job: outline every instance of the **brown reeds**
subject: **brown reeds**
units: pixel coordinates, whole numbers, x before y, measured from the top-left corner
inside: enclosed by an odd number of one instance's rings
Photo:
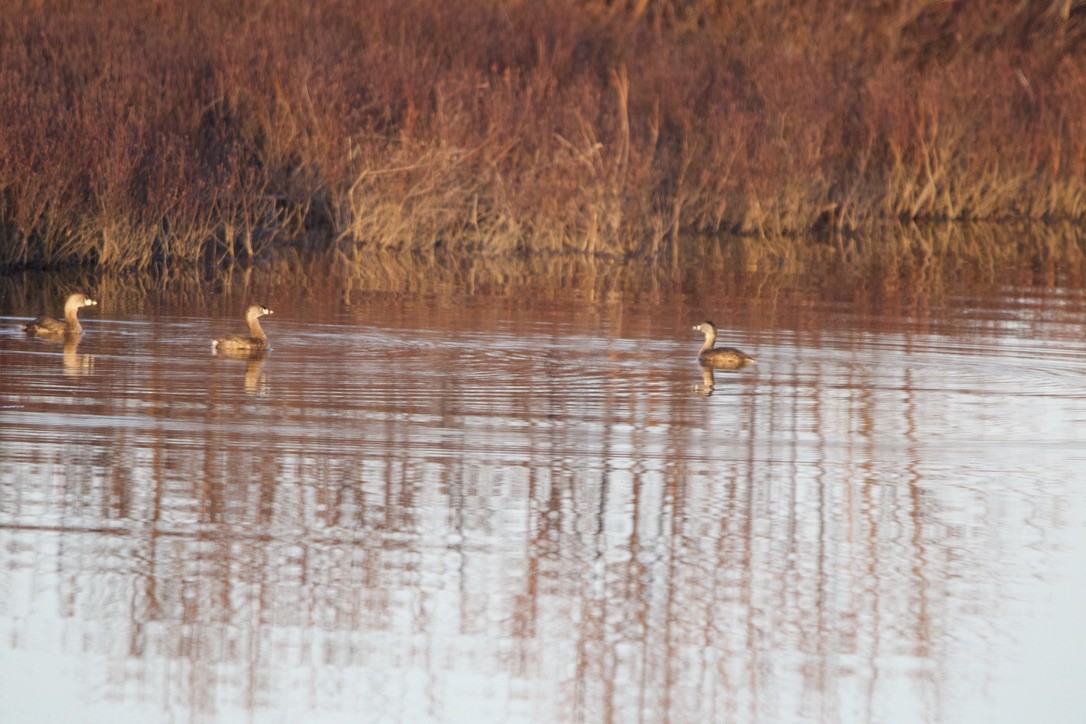
[[[145,268],[160,262],[246,259],[278,245],[302,243],[496,254],[570,251],[614,256],[679,254],[682,232],[797,237],[811,231],[849,233],[887,222],[1006,220],[1083,221],[1086,207],[1086,11],[1071,3],[1000,1],[982,4],[898,1],[859,7],[841,3],[607,2],[603,0],[379,0],[375,2],[139,2],[48,3],[15,0],[0,10],[0,266],[86,265]]]

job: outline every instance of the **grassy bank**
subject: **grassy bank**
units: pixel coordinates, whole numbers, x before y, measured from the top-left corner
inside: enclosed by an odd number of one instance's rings
[[[1069,2],[1018,2],[754,3],[573,0],[414,0],[138,2],[10,2],[0,6],[0,266],[36,266],[77,262],[104,267],[147,267],[159,261],[234,259],[302,240],[346,248],[446,249],[501,254],[523,251],[648,255],[679,252],[680,232],[805,238],[807,232],[855,232],[889,221],[1012,219],[1082,222],[1086,214],[1086,9]]]

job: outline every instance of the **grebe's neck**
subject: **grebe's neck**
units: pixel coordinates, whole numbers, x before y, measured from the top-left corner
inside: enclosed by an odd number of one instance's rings
[[[65,304],[65,318],[69,328],[69,332],[73,334],[82,334],[82,327],[78,319],[78,313],[79,305],[69,304]]]
[[[266,334],[263,331],[259,321],[259,313],[255,312],[251,312],[247,314],[247,320],[249,327],[251,337],[263,341],[267,340]]]
[[[710,328],[704,330],[705,340],[700,352],[703,353],[712,349],[715,343],[717,336],[716,330],[710,327]]]

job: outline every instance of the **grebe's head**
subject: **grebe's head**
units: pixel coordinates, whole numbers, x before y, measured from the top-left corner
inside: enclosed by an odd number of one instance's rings
[[[691,329],[701,332],[704,334],[716,333],[716,327],[711,321],[705,321],[695,326]]]
[[[274,311],[261,304],[254,304],[249,307],[247,311],[247,316],[254,317],[259,317],[273,314]]]
[[[65,309],[77,309],[83,307],[94,306],[98,305],[96,301],[81,293],[72,293],[67,299],[65,305]]]

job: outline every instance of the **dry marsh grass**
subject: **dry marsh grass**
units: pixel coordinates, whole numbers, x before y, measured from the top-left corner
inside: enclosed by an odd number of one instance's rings
[[[854,235],[890,222],[1010,220],[1081,223],[1086,214],[1086,9],[1075,3],[998,1],[984,4],[892,1],[876,4],[646,0],[621,4],[604,0],[418,0],[131,2],[66,3],[12,0],[0,11],[0,266],[86,265],[145,268],[180,261],[229,262],[295,244],[491,254],[574,252],[608,256],[679,257],[688,234],[757,236],[769,255],[806,244],[813,233]]]

